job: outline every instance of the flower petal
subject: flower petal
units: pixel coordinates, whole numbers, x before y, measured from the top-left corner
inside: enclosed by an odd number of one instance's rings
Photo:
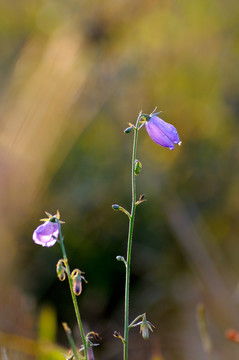
[[[43,224],[37,227],[33,234],[33,241],[37,244],[48,247],[53,246],[56,242],[59,235],[59,231],[58,224],[55,222],[48,221]]]
[[[172,150],[173,148],[174,150],[174,143],[175,143],[180,145],[180,141],[179,136],[175,127],[156,116],[152,116],[150,120],[146,122],[145,126],[148,133],[150,137],[151,137],[153,141],[162,146],[167,147]]]

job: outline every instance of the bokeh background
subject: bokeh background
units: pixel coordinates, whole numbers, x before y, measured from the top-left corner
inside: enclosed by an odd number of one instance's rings
[[[212,345],[211,359],[238,359],[239,347],[225,338],[226,328],[239,329],[239,238],[239,140],[239,70],[239,3],[233,0],[223,1],[149,0],[145,1],[47,0],[9,0],[0,3],[1,54],[0,59],[0,231],[0,355],[1,359],[61,359],[68,345],[61,324],[65,320],[72,329],[76,343],[80,344],[68,287],[56,279],[55,266],[61,255],[59,245],[48,249],[35,245],[30,238],[45,210],[54,214],[58,208],[65,223],[63,229],[70,265],[85,271],[88,284],[84,284],[79,302],[85,329],[97,331],[103,339],[94,351],[96,360],[122,359],[122,344],[111,336],[115,330],[123,332],[124,266],[115,260],[117,255],[125,255],[128,224],[125,216],[112,211],[111,204],[117,203],[130,208],[130,165],[132,134],[123,134],[128,122],[135,122],[140,109],[149,114],[156,106],[163,112],[161,117],[177,127],[183,145],[171,151],[154,144],[144,129],[140,132],[138,156],[144,167],[138,179],[138,194],[146,194],[147,201],[137,208],[133,249],[131,289],[131,320],[143,312],[156,327],[147,342],[142,339],[137,328],[132,331],[130,337],[130,360],[175,360],[208,359],[201,341],[196,318],[196,306],[201,303],[205,304],[207,323]]]

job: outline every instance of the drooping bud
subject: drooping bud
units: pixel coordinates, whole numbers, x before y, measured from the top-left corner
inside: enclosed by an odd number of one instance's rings
[[[133,130],[135,130],[135,126],[131,123],[130,122],[128,123],[129,127],[127,127],[124,131],[125,133],[129,133]]]
[[[119,261],[123,261],[124,263],[125,260],[123,256],[116,256],[116,260]]]
[[[135,127],[133,126],[131,126],[127,128],[124,130],[124,133],[129,133],[133,130],[134,130]]]
[[[112,206],[113,210],[118,211],[120,211],[124,213],[128,216],[129,220],[131,217],[131,216],[128,211],[121,206],[120,206],[117,204],[113,204]]]
[[[66,271],[64,261],[65,260],[61,259],[57,262],[56,268],[57,276],[58,277],[60,281],[64,281],[66,277]]]
[[[83,272],[78,269],[75,269],[71,274],[73,289],[74,294],[77,295],[77,296],[81,294],[82,290],[82,279],[87,283],[86,279],[82,276]]]
[[[80,276],[76,276],[75,278],[74,276],[73,283],[73,288],[74,294],[78,296],[79,295],[81,294],[82,290],[82,283],[81,278]]]
[[[142,165],[140,161],[136,159],[135,162],[134,167],[134,171],[135,175],[138,175],[140,172],[142,168]]]
[[[118,204],[113,204],[112,206],[113,210],[117,211],[118,209],[119,211],[120,207]]]
[[[122,261],[125,265],[127,268],[127,263],[123,256],[116,256],[116,260],[118,261]]]

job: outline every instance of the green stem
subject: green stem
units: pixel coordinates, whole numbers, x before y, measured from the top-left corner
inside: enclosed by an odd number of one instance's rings
[[[70,329],[66,323],[62,323],[64,329],[70,345],[76,360],[79,360],[79,358],[76,346],[74,342],[73,338],[71,334],[71,330]]]
[[[128,345],[129,323],[129,301],[130,279],[130,273],[131,255],[132,245],[133,233],[134,223],[136,208],[136,177],[134,169],[134,166],[136,158],[138,131],[139,122],[142,115],[141,112],[137,119],[134,132],[134,136],[132,156],[132,167],[131,171],[132,183],[132,197],[131,212],[129,222],[128,238],[127,251],[126,270],[125,293],[124,321],[124,355],[123,359],[128,360]]]
[[[83,327],[80,314],[78,305],[76,297],[73,290],[73,283],[72,281],[70,268],[68,263],[68,259],[66,253],[60,224],[58,220],[57,220],[59,231],[60,243],[66,268],[66,271],[68,279],[69,285],[73,303],[77,321],[81,335],[82,340],[84,349],[85,359],[86,360],[88,360],[87,350],[87,346],[86,339],[84,334]]]

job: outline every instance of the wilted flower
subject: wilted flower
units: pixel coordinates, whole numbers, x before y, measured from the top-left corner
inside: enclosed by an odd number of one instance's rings
[[[145,313],[142,319],[142,321],[140,325],[140,332],[143,338],[143,339],[147,340],[149,337],[149,330],[153,332],[152,326],[153,326],[150,322],[146,320],[146,316]]]
[[[150,119],[145,122],[145,126],[148,133],[154,142],[162,146],[167,147],[171,150],[175,148],[174,144],[182,145],[181,144],[181,140],[180,142],[179,136],[175,127],[172,125],[164,121],[157,116],[153,115]]]
[[[120,339],[122,342],[123,343],[125,343],[125,341],[123,337],[121,336],[120,332],[116,331],[114,331],[113,336],[116,338]]]
[[[33,241],[37,244],[41,245],[44,247],[49,247],[53,246],[56,242],[59,235],[59,227],[57,222],[53,222],[49,220],[36,228],[33,234]]]

